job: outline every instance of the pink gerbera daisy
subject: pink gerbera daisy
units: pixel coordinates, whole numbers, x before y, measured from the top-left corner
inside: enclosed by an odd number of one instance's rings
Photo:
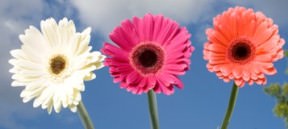
[[[251,85],[255,82],[264,85],[267,81],[265,75],[272,75],[276,73],[276,70],[272,63],[282,58],[283,58],[283,50],[282,48],[285,42],[278,34],[278,26],[274,24],[272,19],[266,17],[263,13],[259,12],[255,12],[251,9],[247,9],[243,7],[236,7],[234,8],[229,8],[228,10],[217,16],[213,19],[214,28],[210,28],[205,31],[208,37],[208,41],[204,47],[204,59],[208,61],[207,67],[210,72],[215,72],[219,78],[224,80],[225,82],[229,82],[230,80],[234,80],[237,86],[243,87],[246,81]]]
[[[115,28],[110,35],[111,40],[117,44],[114,45],[105,42],[102,52],[110,57],[105,60],[105,65],[110,67],[110,73],[114,78],[114,82],[120,82],[121,88],[125,88],[129,91],[135,94],[147,93],[148,91],[153,89],[157,93],[163,93],[167,95],[173,94],[174,90],[173,86],[180,88],[184,88],[180,79],[179,81],[178,75],[182,75],[189,69],[190,61],[190,57],[194,49],[191,45],[189,38],[191,36],[185,27],[181,27],[174,21],[164,17],[161,15],[155,15],[147,14],[142,18],[134,17],[133,20],[124,20],[121,25]]]

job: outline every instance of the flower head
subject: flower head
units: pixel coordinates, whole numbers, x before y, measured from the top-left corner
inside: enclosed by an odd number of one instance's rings
[[[259,12],[255,12],[251,9],[247,9],[243,7],[237,7],[233,8],[229,8],[228,10],[217,16],[213,19],[214,28],[210,28],[205,31],[208,37],[208,41],[204,47],[204,59],[208,61],[207,67],[210,72],[215,72],[218,77],[228,83],[230,80],[234,80],[237,85],[243,87],[246,81],[251,85],[255,82],[258,84],[266,84],[267,80],[266,79],[265,74],[272,75],[276,73],[276,70],[273,65],[274,62],[282,58],[283,58],[283,50],[282,48],[285,42],[278,34],[278,26],[274,24],[272,19],[266,17],[263,13]]]
[[[47,109],[50,114],[54,106],[54,109],[57,113],[61,111],[61,107],[69,107],[74,113],[77,109],[77,105],[81,99],[81,92],[84,91],[84,80],[91,80],[96,77],[93,71],[102,67],[105,56],[101,55],[100,52],[91,52],[92,47],[89,46],[91,29],[89,27],[80,33],[76,32],[75,26],[72,20],[68,21],[65,17],[57,24],[53,18],[51,18],[41,22],[41,32],[36,28],[32,26],[25,30],[25,34],[21,34],[19,37],[22,43],[21,49],[12,50],[11,54],[14,58],[9,61],[14,67],[9,71],[13,74],[12,79],[14,79],[11,86],[24,86],[25,88],[20,95],[23,99],[23,102],[27,102],[35,98],[33,105],[35,107],[41,106],[43,109]]]
[[[115,42],[116,46],[105,42],[102,52],[110,57],[105,60],[105,65],[109,66],[111,75],[114,77],[114,82],[120,82],[121,88],[125,88],[135,94],[147,93],[149,90],[153,90],[157,93],[163,93],[167,95],[173,94],[174,90],[174,86],[180,88],[184,87],[181,81],[178,77],[178,75],[183,75],[190,65],[190,57],[194,49],[191,45],[189,33],[184,26],[182,29],[176,22],[164,17],[161,15],[155,15],[147,14],[142,18],[134,17],[133,20],[124,20],[121,25],[115,28],[110,35],[111,40]]]

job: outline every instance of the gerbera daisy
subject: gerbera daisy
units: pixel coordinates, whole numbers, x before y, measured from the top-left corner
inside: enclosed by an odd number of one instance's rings
[[[54,106],[55,112],[60,112],[62,106],[63,108],[69,107],[74,113],[77,109],[77,105],[81,99],[81,92],[84,91],[84,80],[91,80],[96,77],[93,71],[102,67],[103,67],[102,60],[103,62],[105,56],[101,55],[100,52],[91,52],[92,47],[89,45],[91,28],[86,29],[80,33],[76,32],[75,26],[72,20],[68,20],[64,18],[57,23],[52,17],[44,21],[41,21],[41,33],[36,27],[32,26],[25,30],[25,34],[21,34],[19,37],[22,44],[21,49],[12,50],[11,54],[14,58],[9,61],[14,67],[9,71],[13,74],[12,79],[14,79],[11,86],[24,86],[25,88],[20,95],[25,103],[35,98],[33,105],[35,107],[41,106],[43,109],[47,109],[50,114]]]
[[[243,87],[246,81],[251,85],[255,82],[255,83],[264,85],[267,81],[265,75],[272,75],[277,72],[272,63],[282,58],[283,58],[283,50],[282,48],[285,42],[278,34],[278,26],[274,24],[272,19],[266,17],[263,13],[259,12],[255,12],[251,9],[247,9],[243,7],[237,7],[233,8],[229,8],[228,10],[217,16],[213,19],[214,28],[210,28],[206,30],[208,41],[204,47],[204,59],[208,61],[207,67],[210,72],[215,72],[219,78],[225,80],[223,81],[228,82],[233,79],[237,86]]]
[[[180,27],[176,22],[164,17],[161,15],[146,14],[143,18],[134,17],[133,20],[124,20],[121,25],[115,28],[110,35],[111,40],[116,43],[116,46],[105,42],[102,52],[110,57],[105,60],[105,65],[109,66],[111,75],[114,77],[114,82],[120,82],[121,88],[125,88],[132,93],[137,94],[145,93],[152,89],[157,93],[163,93],[167,95],[173,94],[175,86],[179,88],[184,88],[180,79],[179,81],[178,75],[182,75],[189,69],[190,61],[190,57],[194,49],[191,45],[189,33],[185,27]]]

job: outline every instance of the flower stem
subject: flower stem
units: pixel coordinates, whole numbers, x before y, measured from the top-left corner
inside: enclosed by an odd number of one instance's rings
[[[153,90],[150,90],[148,93],[148,101],[150,114],[150,118],[152,125],[153,128],[151,129],[159,129],[159,120],[157,107],[157,103],[156,96]]]
[[[85,129],[94,129],[94,126],[85,107],[85,106],[81,100],[78,106],[78,109],[79,115],[81,119],[83,126],[84,124]]]
[[[232,87],[229,103],[228,108],[227,108],[225,117],[223,121],[221,129],[227,129],[229,122],[233,112],[237,97],[239,88],[238,87],[234,82],[233,87],[233,89]]]

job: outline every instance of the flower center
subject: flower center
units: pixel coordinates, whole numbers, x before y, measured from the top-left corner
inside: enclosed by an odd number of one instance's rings
[[[66,58],[60,55],[57,56],[53,57],[50,61],[50,69],[53,74],[57,75],[61,73],[65,68],[67,63],[65,59]]]
[[[255,49],[253,45],[249,42],[251,41],[245,40],[238,40],[234,41],[230,47],[229,52],[228,52],[230,60],[236,63],[240,63],[242,64],[246,63],[251,60],[254,56],[254,49]]]
[[[164,59],[164,53],[162,49],[158,46],[154,44],[150,43],[143,43],[137,46],[132,50],[130,58],[132,65],[135,69],[143,74],[153,73],[157,73],[158,70],[162,67]]]
[[[144,49],[142,53],[139,53],[138,57],[137,57],[139,62],[142,66],[147,68],[148,67],[153,67],[157,62],[157,57],[158,59],[156,52],[150,49]]]

